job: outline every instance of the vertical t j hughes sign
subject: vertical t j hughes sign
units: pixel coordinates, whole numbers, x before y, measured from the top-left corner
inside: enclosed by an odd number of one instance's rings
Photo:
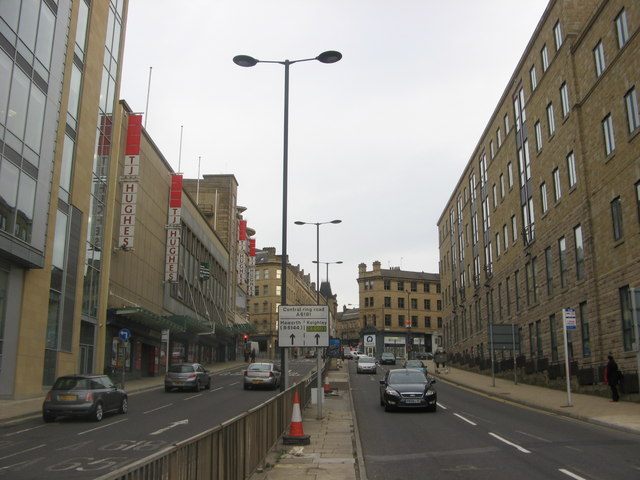
[[[121,180],[122,188],[121,208],[119,234],[119,247],[128,250],[134,247],[135,220],[138,188],[140,157],[140,143],[142,124],[142,115],[129,115],[128,121],[123,173]]]
[[[179,251],[181,235],[181,205],[183,176],[180,174],[172,174],[171,181],[167,229],[166,258],[165,271],[165,281],[174,282],[178,282],[179,264]]]

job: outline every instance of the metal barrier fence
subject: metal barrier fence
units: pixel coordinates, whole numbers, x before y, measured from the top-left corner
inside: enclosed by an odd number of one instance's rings
[[[216,427],[103,476],[95,480],[212,480],[247,479],[260,465],[290,425],[295,392],[299,395],[301,409],[311,401],[311,390],[317,382],[317,373],[313,371],[298,383],[264,403]]]

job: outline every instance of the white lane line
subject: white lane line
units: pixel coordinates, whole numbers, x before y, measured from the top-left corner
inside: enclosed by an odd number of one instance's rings
[[[526,432],[520,431],[516,431],[516,432],[529,437],[543,442],[550,443],[551,443],[551,440],[550,440],[530,434]]]
[[[164,405],[144,412],[142,413],[145,414],[146,414],[154,412],[162,409],[167,408],[173,405],[173,403],[171,403]]]
[[[219,388],[212,389],[211,388],[210,393],[212,393],[216,391],[222,390],[225,387],[217,387]]]
[[[201,393],[188,397],[187,397],[182,400],[186,401],[202,396],[202,393]]]
[[[470,420],[464,417],[463,416],[456,413],[454,413],[454,416],[456,416],[462,420],[470,424],[470,425],[477,426],[477,424]]]
[[[489,432],[490,435],[506,444],[511,446],[524,453],[531,453],[530,451],[518,445],[503,438],[496,434],[495,433]]]
[[[42,424],[44,425],[41,425],[25,429],[10,433],[4,435],[4,437],[8,437],[29,431],[41,428],[42,428],[46,425]]]
[[[126,417],[125,419],[120,420],[98,427],[88,430],[80,432],[76,435],[82,435],[88,433],[105,428],[115,425],[119,423],[127,421]]]
[[[565,469],[561,468],[560,467],[559,471],[564,474],[577,480],[586,480],[585,478],[571,472]]]
[[[47,445],[45,444],[40,444],[42,445],[35,446],[31,448],[25,450],[21,450],[20,452],[18,452],[2,457],[0,457],[0,460],[2,460],[18,455],[35,450],[43,447]]]
[[[445,410],[449,409],[440,403],[438,402],[437,402],[437,404],[441,409]]]
[[[148,435],[158,435],[177,426],[181,425],[185,425],[189,423],[189,419],[184,419],[184,420],[173,422],[169,424],[169,425],[151,433]]]

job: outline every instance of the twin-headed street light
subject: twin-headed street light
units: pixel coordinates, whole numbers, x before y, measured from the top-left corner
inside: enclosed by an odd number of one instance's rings
[[[283,190],[282,213],[282,256],[281,277],[282,281],[281,290],[281,305],[287,305],[287,301],[286,297],[287,291],[287,196],[288,170],[288,132],[289,88],[289,68],[292,64],[301,62],[317,60],[322,63],[329,64],[338,62],[342,57],[342,53],[335,51],[325,51],[316,57],[296,60],[271,61],[259,60],[247,55],[238,55],[233,58],[234,63],[242,67],[252,67],[259,63],[275,63],[285,66],[284,99],[284,130],[283,153]],[[286,357],[284,347],[280,346],[282,368],[283,372],[287,372],[286,365]],[[285,382],[281,385],[281,390],[285,390],[287,381],[285,375]]]

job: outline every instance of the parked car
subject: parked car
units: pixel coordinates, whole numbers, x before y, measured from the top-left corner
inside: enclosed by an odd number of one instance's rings
[[[260,387],[269,387],[275,389],[281,385],[281,371],[279,366],[273,363],[251,363],[244,372],[244,390]]]
[[[200,363],[180,363],[171,365],[165,377],[164,384],[165,392],[168,392],[175,388],[179,390],[187,389],[191,390],[198,391],[202,388],[210,389],[211,385],[211,379],[207,370]]]
[[[85,416],[97,421],[101,421],[105,413],[115,411],[126,414],[128,410],[128,397],[125,391],[118,388],[107,375],[68,375],[57,378],[42,405],[42,417],[45,422],[53,422],[57,417],[70,416]]]
[[[371,373],[375,374],[377,370],[377,366],[375,358],[368,356],[362,355],[357,359],[357,363],[356,367],[357,373]]]
[[[426,376],[427,374],[427,369],[423,362],[420,360],[415,359],[417,360],[408,360],[404,362],[403,368],[409,369],[409,368],[421,370]]]
[[[343,347],[343,358],[346,359],[351,359],[352,357],[351,351],[349,347]]]
[[[394,353],[390,352],[383,352],[381,355],[380,359],[380,363],[381,365],[386,364],[396,365],[396,358]]]
[[[380,405],[384,407],[386,412],[398,408],[424,408],[430,411],[436,411],[437,407],[437,394],[433,386],[435,379],[427,376],[420,371],[415,369],[394,369],[387,372],[383,380],[380,380]]]

